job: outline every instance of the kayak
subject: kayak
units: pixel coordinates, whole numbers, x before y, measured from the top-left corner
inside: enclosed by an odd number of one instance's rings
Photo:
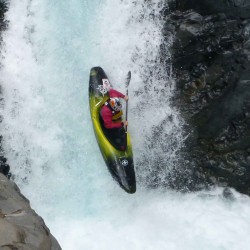
[[[129,133],[125,131],[123,127],[120,129],[107,129],[104,127],[101,115],[100,116],[101,109],[105,103],[109,98],[107,91],[107,86],[112,87],[107,76],[104,71],[101,67],[93,67],[90,72],[89,89],[89,100],[90,112],[94,130],[97,142],[99,146],[100,150],[108,169],[112,176],[125,191],[129,193],[136,193],[136,181],[134,168],[132,147]]]

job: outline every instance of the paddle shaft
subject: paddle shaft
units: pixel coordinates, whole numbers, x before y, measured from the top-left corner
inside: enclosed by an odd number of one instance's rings
[[[126,85],[126,95],[128,98],[128,88],[131,78],[131,72],[129,71],[128,73]],[[128,100],[126,100],[126,113],[125,120],[128,121]],[[127,134],[127,124],[125,127],[125,131]]]
[[[128,100],[126,100],[126,114],[125,119],[127,122],[128,118]],[[127,134],[127,124],[125,127],[125,131]],[[126,94],[128,97],[128,89],[127,87]]]

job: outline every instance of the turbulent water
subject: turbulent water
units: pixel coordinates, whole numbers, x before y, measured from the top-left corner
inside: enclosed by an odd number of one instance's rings
[[[178,167],[179,153],[183,144],[182,127],[183,122],[177,111],[170,105],[175,83],[171,77],[171,63],[169,51],[173,39],[163,40],[161,33],[163,22],[159,16],[167,1],[159,0],[152,1],[106,0],[71,0],[67,1],[45,0],[15,0],[9,2],[9,10],[5,16],[9,23],[8,29],[3,35],[3,43],[1,53],[2,66],[0,76],[4,101],[1,105],[3,120],[1,125],[4,141],[4,148],[15,179],[25,195],[30,199],[32,207],[41,215],[64,250],[94,249],[99,250],[133,249],[204,250],[246,250],[250,244],[250,199],[233,191],[235,199],[227,200],[221,195],[222,190],[189,194],[182,194],[167,190],[148,188],[165,182],[169,172],[174,168]],[[133,145],[138,189],[136,194],[128,195],[113,181],[104,163],[95,140],[89,113],[88,98],[88,87],[89,71],[92,66],[102,66],[108,75],[113,85],[121,92],[125,92],[124,82],[128,71],[132,70],[132,79],[129,90],[129,128]]]

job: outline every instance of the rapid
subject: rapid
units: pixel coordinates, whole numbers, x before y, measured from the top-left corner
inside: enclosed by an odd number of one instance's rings
[[[186,194],[159,188],[148,188],[156,182],[164,182],[168,172],[174,167],[178,167],[180,154],[184,138],[182,131],[183,121],[178,111],[171,104],[175,88],[172,76],[170,49],[173,37],[163,39],[161,31],[163,24],[160,13],[166,5],[166,1],[160,0],[151,1],[111,0],[70,0],[66,1],[46,0],[10,0],[7,14],[8,28],[2,35],[0,82],[4,99],[1,103],[3,146],[15,181],[38,214],[42,216],[45,222],[64,250],[128,250],[244,250],[250,247],[250,198],[233,191],[234,199],[225,199],[220,188],[212,190]],[[137,192],[133,195],[126,194],[112,179],[104,163],[96,142],[89,113],[88,94],[89,71],[92,66],[102,66],[117,90],[124,92],[126,74],[131,69],[132,77],[129,89],[129,129],[132,140],[137,181]],[[155,174],[154,167],[156,162],[160,167]]]

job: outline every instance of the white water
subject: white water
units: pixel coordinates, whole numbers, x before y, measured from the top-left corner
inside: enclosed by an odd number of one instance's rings
[[[4,146],[8,160],[16,181],[26,196],[30,199],[32,207],[41,215],[64,250],[98,249],[96,250],[139,249],[198,250],[202,249],[223,250],[233,250],[248,249],[250,242],[249,236],[250,228],[250,199],[235,192],[235,201],[228,201],[223,198],[219,189],[207,193],[203,192],[185,195],[171,191],[151,190],[146,189],[155,162],[160,162],[159,181],[178,162],[178,152],[182,146],[181,121],[177,111],[170,107],[169,99],[172,94],[171,65],[160,63],[159,50],[162,40],[160,31],[161,23],[158,14],[162,6],[161,0],[151,2],[118,0],[70,0],[66,1],[44,0],[28,0],[16,1],[12,0],[6,17],[9,21],[9,29],[3,36],[1,80],[5,101],[2,112],[4,119],[1,125],[5,142]],[[134,195],[128,195],[113,181],[104,164],[95,140],[89,115],[88,98],[88,80],[90,67],[102,65],[116,89],[124,91],[123,83],[128,70],[132,70],[132,79],[130,89],[129,129],[133,139],[134,153],[138,183],[138,192]],[[152,143],[155,129],[161,124],[165,125],[162,137]],[[171,46],[171,37],[165,47]],[[170,74],[166,73],[165,66]]]

